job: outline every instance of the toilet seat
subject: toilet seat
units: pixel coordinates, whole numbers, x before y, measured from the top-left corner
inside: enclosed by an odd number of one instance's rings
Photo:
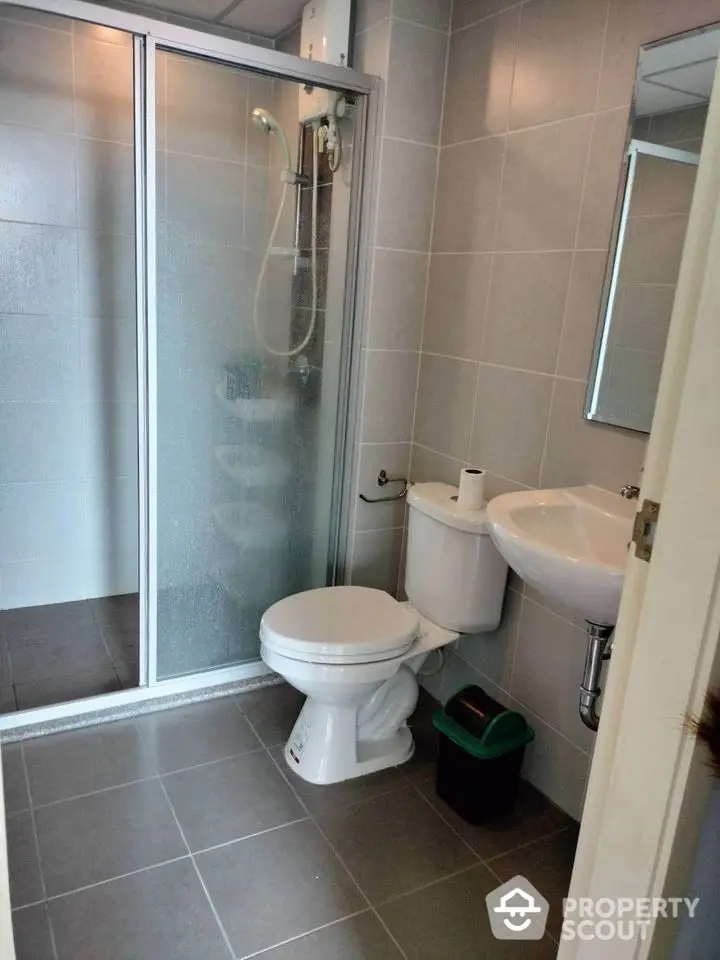
[[[291,659],[309,663],[347,665],[391,660],[401,656],[409,650],[417,638],[420,621],[415,611],[399,603],[383,590],[349,586],[333,586],[306,591],[281,600],[269,608],[263,616],[260,627],[261,642],[267,650]]]

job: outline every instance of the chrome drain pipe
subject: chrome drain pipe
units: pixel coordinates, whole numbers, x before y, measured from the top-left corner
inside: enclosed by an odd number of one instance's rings
[[[603,662],[610,658],[612,646],[611,641],[614,626],[599,624],[586,620],[586,632],[588,641],[585,664],[580,691],[579,712],[584,725],[595,731],[598,729],[600,717],[596,710],[597,700],[601,694],[600,679]]]

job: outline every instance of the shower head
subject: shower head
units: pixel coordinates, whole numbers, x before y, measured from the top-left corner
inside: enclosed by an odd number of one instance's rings
[[[261,130],[267,134],[277,134],[280,129],[278,122],[275,119],[268,111],[261,107],[255,107],[250,114],[253,121]]]
[[[268,111],[261,107],[255,107],[251,112],[251,116],[253,123],[261,129],[265,134],[276,136],[281,142],[285,157],[286,163],[286,168],[288,172],[292,172],[292,163],[290,150],[288,141],[282,128],[273,115]]]

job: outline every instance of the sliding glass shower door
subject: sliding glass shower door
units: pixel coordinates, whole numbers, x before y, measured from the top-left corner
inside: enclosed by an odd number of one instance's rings
[[[333,557],[332,516],[337,484],[343,324],[355,105],[340,96],[345,115],[338,122],[343,152],[323,150],[323,132],[305,117],[312,99],[298,83],[167,50],[158,52],[156,62],[157,329],[156,333],[157,585],[157,679],[258,659],[260,617],[269,604],[293,592],[325,584]]]

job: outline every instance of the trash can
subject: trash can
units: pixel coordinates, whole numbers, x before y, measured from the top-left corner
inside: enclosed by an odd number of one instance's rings
[[[534,737],[534,732],[520,713],[505,708],[475,684],[463,688],[450,698],[445,707],[434,714],[433,722],[439,733],[439,748],[436,784],[436,793],[469,824],[477,825],[512,811],[516,799],[525,747]]]

